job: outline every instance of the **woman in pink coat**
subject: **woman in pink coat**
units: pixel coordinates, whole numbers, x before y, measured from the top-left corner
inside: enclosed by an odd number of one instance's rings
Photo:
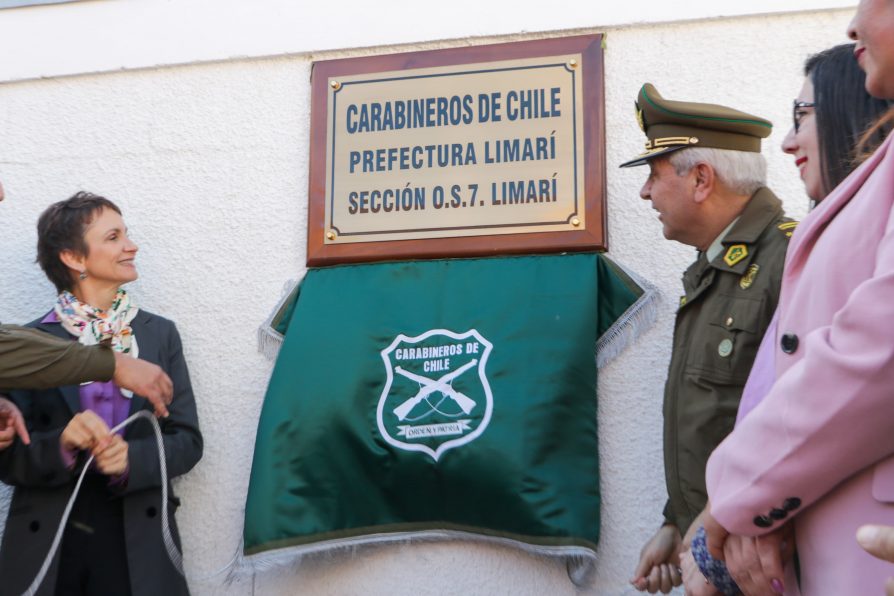
[[[704,521],[712,554],[720,558],[727,533],[764,537],[769,546],[779,545],[770,537],[786,523],[793,520],[800,567],[800,592],[805,596],[880,593],[892,567],[870,556],[853,540],[857,528],[864,523],[894,524],[894,146],[890,135],[878,150],[825,199],[797,228],[788,249],[780,299],[775,355],[776,381],[765,398],[715,451],[706,468],[711,511]],[[857,41],[855,55],[867,74],[866,90],[878,97],[894,98],[894,0],[862,0],[848,33]],[[775,587],[792,594],[798,588],[792,568],[784,578],[776,578]]]

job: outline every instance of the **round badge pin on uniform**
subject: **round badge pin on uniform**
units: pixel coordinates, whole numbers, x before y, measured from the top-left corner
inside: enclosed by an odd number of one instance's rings
[[[718,347],[718,353],[721,357],[726,358],[732,353],[733,349],[733,341],[727,338],[721,341]]]

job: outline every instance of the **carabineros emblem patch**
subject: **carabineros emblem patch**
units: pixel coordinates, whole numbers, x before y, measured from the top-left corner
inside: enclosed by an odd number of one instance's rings
[[[377,421],[379,432],[388,443],[401,450],[425,453],[436,461],[447,451],[472,442],[484,432],[492,418],[493,398],[486,374],[486,364],[493,346],[475,328],[460,334],[444,329],[433,329],[413,337],[400,334],[381,353],[385,369],[386,382],[377,407]]]

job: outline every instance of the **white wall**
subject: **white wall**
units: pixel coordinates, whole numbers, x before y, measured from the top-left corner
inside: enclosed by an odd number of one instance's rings
[[[532,38],[525,33],[336,52],[332,51],[0,83],[0,175],[9,199],[0,204],[0,321],[26,321],[43,313],[53,301],[53,290],[34,263],[35,219],[46,205],[85,188],[117,200],[140,246],[140,279],[131,288],[140,305],[174,319],[180,327],[194,383],[206,445],[204,460],[175,486],[185,503],[178,514],[189,575],[200,578],[224,566],[238,549],[256,425],[271,365],[255,352],[255,330],[279,296],[284,281],[301,273],[305,257],[310,68],[311,60]],[[657,325],[600,374],[599,400],[604,529],[595,584],[582,594],[630,594],[627,582],[643,542],[658,525],[665,496],[661,455],[661,398],[681,273],[695,255],[692,249],[662,240],[654,212],[637,195],[646,170],[616,168],[618,164],[641,150],[643,138],[633,118],[633,101],[641,83],[649,80],[668,98],[719,102],[768,117],[778,124],[764,151],[770,162],[771,184],[793,214],[803,216],[807,202],[791,159],[778,149],[789,125],[791,100],[801,85],[800,67],[806,55],[842,41],[851,10],[729,18],[681,23],[608,27],[589,3],[577,2],[573,29],[548,35],[607,31],[606,88],[610,255],[660,286],[664,297]],[[221,577],[191,582],[194,594],[216,594],[577,594],[562,565],[504,548],[455,543],[387,547],[315,558],[295,567],[265,572],[225,587]],[[136,20],[149,3],[122,0],[0,11],[0,40],[8,13],[127,6]],[[511,16],[513,30],[543,30],[545,21],[538,10]],[[505,33],[502,20],[490,13],[468,33]],[[49,62],[18,54],[29,66],[2,76],[27,79]],[[360,45],[385,42],[355,25]],[[429,39],[444,37],[422,27]],[[52,51],[64,54],[69,48],[53,45]]]
[[[453,0],[449,2],[328,0],[324,2],[285,0],[97,0],[77,2],[66,7],[46,6],[0,11],[0,57],[17,56],[21,59],[0,61],[0,81],[241,58],[249,58],[485,36],[564,30],[587,26],[603,27],[741,15],[812,10],[856,6],[856,0],[692,0],[585,3],[580,0],[488,0]]]

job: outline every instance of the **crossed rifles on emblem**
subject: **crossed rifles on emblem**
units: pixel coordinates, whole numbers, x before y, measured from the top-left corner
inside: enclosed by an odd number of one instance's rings
[[[450,383],[466,371],[477,364],[477,359],[473,359],[456,370],[446,374],[436,380],[412,373],[398,366],[394,370],[399,374],[422,385],[420,389],[415,395],[396,407],[393,411],[400,421],[404,420],[413,408],[432,393],[437,391],[446,397],[450,397],[460,408],[464,414],[468,414],[477,403],[462,393],[454,390]]]

